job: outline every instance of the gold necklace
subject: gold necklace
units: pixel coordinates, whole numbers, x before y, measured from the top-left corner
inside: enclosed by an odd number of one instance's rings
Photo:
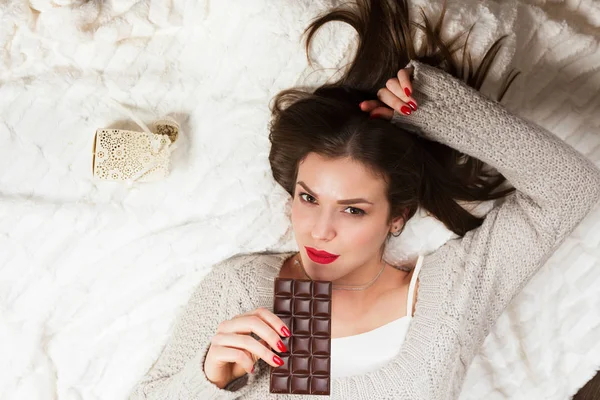
[[[381,275],[385,268],[385,263],[382,259],[382,267],[378,274],[369,282],[365,284],[361,285],[343,285],[333,284],[331,289],[338,290],[350,290],[357,291],[364,290],[373,285]],[[302,270],[304,274],[308,279],[312,280],[312,278],[308,275],[301,262],[296,258],[294,262],[295,264],[299,265]]]

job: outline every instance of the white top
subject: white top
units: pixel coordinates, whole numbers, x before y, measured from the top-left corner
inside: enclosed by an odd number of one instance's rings
[[[405,316],[372,330],[360,334],[338,338],[331,338],[331,378],[346,376],[359,375],[373,371],[383,366],[398,354],[406,336],[412,316],[414,292],[417,279],[423,260],[423,256],[419,256],[418,260],[409,285],[406,314]]]

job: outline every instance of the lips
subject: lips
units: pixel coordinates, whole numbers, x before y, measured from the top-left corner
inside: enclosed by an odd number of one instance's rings
[[[307,254],[312,261],[322,264],[327,264],[331,263],[337,259],[340,255],[335,255],[324,251],[320,251],[309,247],[305,247]]]

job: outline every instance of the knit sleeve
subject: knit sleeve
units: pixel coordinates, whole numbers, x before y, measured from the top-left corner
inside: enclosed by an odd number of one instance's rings
[[[225,264],[232,261],[227,260],[212,269],[197,287],[175,323],[173,333],[156,362],[135,387],[130,395],[129,400],[168,400],[187,399],[216,400],[235,399],[244,395],[252,386],[253,378],[246,375],[233,381],[224,389],[219,388],[207,379],[203,367],[206,354],[219,323],[236,315],[246,312],[245,305],[250,304],[247,290],[234,270]]]
[[[499,170],[516,189],[487,214],[482,225],[450,243],[461,260],[452,273],[451,293],[453,306],[448,310],[460,321],[461,359],[467,365],[487,335],[491,327],[508,304],[569,234],[591,210],[600,198],[600,171],[592,162],[546,129],[507,111],[499,102],[490,99],[443,71],[414,60],[408,64],[415,67],[413,82],[414,96],[419,103],[417,111],[408,116],[396,113],[392,122],[418,127],[414,130],[427,139],[440,142],[485,162]]]

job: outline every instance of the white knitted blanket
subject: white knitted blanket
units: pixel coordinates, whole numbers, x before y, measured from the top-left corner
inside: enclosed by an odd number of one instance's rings
[[[38,400],[123,399],[155,360],[168,336],[177,313],[212,264],[239,252],[295,250],[285,192],[273,183],[268,166],[268,101],[282,88],[323,80],[332,70],[310,74],[299,35],[313,17],[331,4],[330,0],[263,1],[109,0],[7,0],[0,5],[0,399]],[[501,318],[469,371],[461,399],[566,399],[592,377],[600,362],[600,211],[597,207],[577,228]],[[546,126],[600,166],[600,2],[589,0],[470,1],[450,2],[445,33],[456,34],[479,20],[470,40],[475,60],[501,34],[514,33],[499,56],[484,92],[492,89],[509,61],[523,72],[503,102],[511,110]],[[183,125],[168,180],[128,186],[91,180],[91,153],[94,130],[128,119],[105,100],[110,97],[130,107],[146,122],[171,112]],[[401,242],[395,243],[395,256],[406,257],[433,251],[453,235],[434,221],[419,215],[410,222]],[[338,23],[325,29],[317,38],[313,52],[317,67],[331,68],[340,65],[352,51],[353,35],[349,28]],[[419,0],[429,15],[436,16],[441,3]]]

